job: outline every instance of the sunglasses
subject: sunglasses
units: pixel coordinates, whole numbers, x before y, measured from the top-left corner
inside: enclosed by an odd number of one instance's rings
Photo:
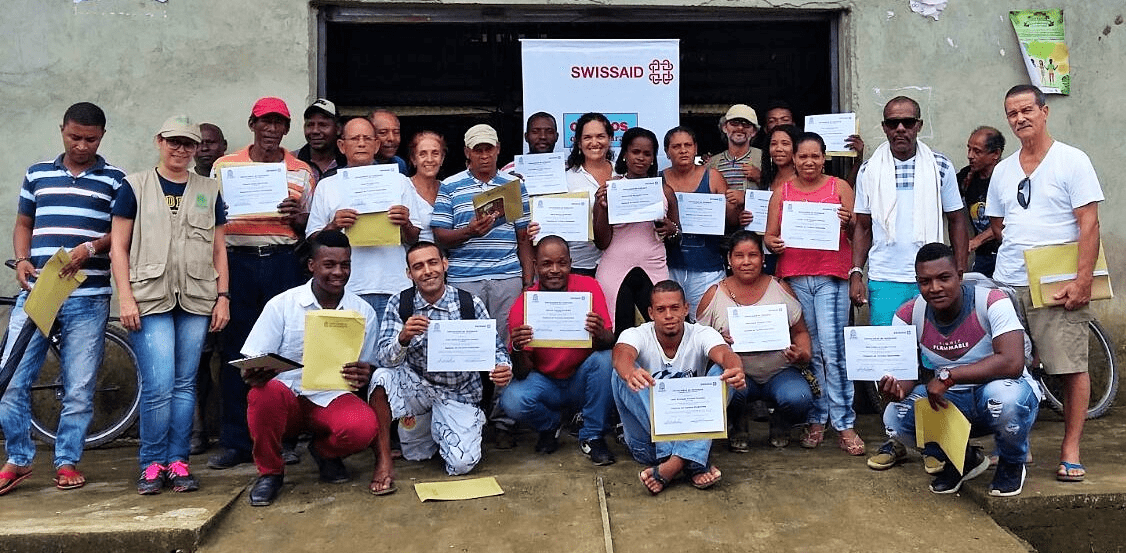
[[[1030,203],[1031,195],[1031,182],[1029,177],[1026,177],[1019,182],[1017,190],[1017,202],[1022,208],[1027,209]]]
[[[922,120],[912,117],[908,118],[888,118],[883,120],[882,123],[885,127],[891,130],[895,130],[902,124],[906,130],[914,127]]]

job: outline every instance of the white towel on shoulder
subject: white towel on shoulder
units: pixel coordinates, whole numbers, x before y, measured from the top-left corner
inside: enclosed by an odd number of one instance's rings
[[[913,185],[913,242],[917,246],[942,240],[940,173],[933,151],[922,142],[918,140],[915,158]],[[895,163],[888,142],[883,142],[869,159],[865,174],[875,184],[869,189],[872,218],[884,229],[888,244],[894,244],[896,239],[897,211],[897,197]]]

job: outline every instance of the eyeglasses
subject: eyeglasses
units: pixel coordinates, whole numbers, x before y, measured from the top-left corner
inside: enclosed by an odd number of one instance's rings
[[[355,135],[350,137],[344,138],[345,141],[354,142],[373,142],[377,139],[373,136],[369,135]]]
[[[738,119],[733,119],[731,120],[727,120],[726,123],[731,126],[737,128],[753,128],[754,124],[746,120]]]
[[[1031,196],[1031,182],[1029,177],[1026,177],[1019,182],[1017,190],[1017,201],[1020,206],[1025,209],[1029,207]]]
[[[198,148],[198,143],[188,140],[164,139],[165,142],[171,150],[194,150]]]
[[[883,125],[890,130],[895,130],[902,124],[906,130],[914,127],[922,120],[912,117],[908,118],[887,118],[882,121]]]

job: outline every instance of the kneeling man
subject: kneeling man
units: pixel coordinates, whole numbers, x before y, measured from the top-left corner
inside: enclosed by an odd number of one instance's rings
[[[253,458],[260,476],[253,486],[249,498],[252,506],[270,506],[283,484],[284,464],[281,453],[283,437],[294,438],[303,431],[312,432],[313,439],[309,446],[310,454],[318,464],[321,481],[341,483],[350,478],[341,459],[369,447],[379,430],[375,413],[354,391],[362,389],[368,384],[371,373],[370,362],[374,360],[379,324],[374,310],[360,297],[344,290],[350,275],[350,245],[344,233],[334,230],[321,232],[311,243],[312,251],[307,266],[313,276],[309,282],[281,293],[270,300],[254,325],[241,351],[247,357],[273,353],[298,362],[303,358],[306,312],[324,309],[354,310],[365,318],[364,342],[358,359],[343,366],[341,372],[353,390],[307,391],[301,388],[302,370],[293,370],[276,374],[267,370],[243,370],[243,378],[252,387],[249,393],[247,417],[253,444]]]
[[[915,325],[921,353],[930,366],[937,367],[934,378],[925,384],[885,377],[880,381],[881,393],[899,402],[888,405],[883,416],[890,440],[879,453],[897,461],[905,456],[904,444],[924,447],[924,453],[946,462],[929,487],[933,493],[957,493],[962,483],[982,473],[990,463],[979,447],[967,447],[965,466],[953,467],[945,453],[933,443],[915,444],[915,400],[926,397],[935,408],[951,403],[963,413],[972,425],[989,429],[993,434],[1000,457],[990,491],[993,496],[1013,496],[1021,493],[1026,473],[1024,464],[1029,448],[1029,434],[1038,411],[1039,390],[1026,369],[1026,334],[1010,299],[1003,291],[962,282],[951,247],[932,242],[920,248],[915,261],[916,279],[921,296],[904,304],[896,312],[892,325]]]
[[[504,412],[516,420],[530,425],[540,434],[535,448],[537,452],[552,453],[558,449],[558,433],[561,426],[561,411],[571,408],[582,413],[583,426],[579,433],[580,449],[597,466],[614,464],[615,460],[604,439],[608,427],[612,404],[609,382],[611,370],[610,349],[614,344],[614,335],[606,301],[600,285],[594,278],[571,273],[571,258],[568,243],[557,235],[545,236],[535,247],[535,266],[538,281],[527,292],[587,292],[591,294],[592,306],[586,316],[585,327],[592,337],[592,348],[529,347],[534,331],[525,321],[525,294],[521,294],[514,303],[508,318],[515,378],[501,395],[500,404]]]
[[[689,307],[683,289],[675,281],[665,280],[653,286],[649,311],[651,321],[623,332],[613,350],[613,365],[616,375],[612,380],[613,396],[621,416],[627,446],[635,460],[650,467],[641,471],[639,478],[652,494],[660,493],[676,475],[685,470],[695,488],[706,489],[717,483],[722,475],[718,468],[709,465],[711,440],[685,440],[653,443],[651,437],[649,387],[661,379],[708,376],[720,376],[727,385],[737,390],[746,387],[742,362],[726,342],[720,333],[711,327],[685,322]]]
[[[439,451],[451,476],[470,472],[480,461],[484,414],[480,407],[483,388],[479,374],[472,372],[443,372],[427,371],[427,331],[432,320],[492,319],[481,299],[445,283],[449,263],[444,253],[433,242],[419,241],[407,250],[407,270],[414,286],[391,297],[388,303],[380,333],[378,355],[379,368],[373,373],[370,400],[378,415],[381,432],[388,432],[391,420],[399,419],[399,435],[404,459],[425,461]],[[497,387],[504,387],[512,378],[511,363],[505,347],[498,336],[495,340],[495,368],[488,374]],[[371,490],[391,485],[390,467],[377,467]],[[380,441],[379,448],[389,453],[389,446]],[[385,402],[389,404],[389,411],[384,411],[379,405]]]

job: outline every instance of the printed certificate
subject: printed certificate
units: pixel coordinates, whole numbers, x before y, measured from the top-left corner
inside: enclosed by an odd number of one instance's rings
[[[686,234],[709,235],[716,235],[720,236],[724,235],[726,200],[723,194],[697,193],[681,193],[676,193],[682,232]]]
[[[527,154],[515,156],[514,171],[523,178],[526,191],[530,196],[568,192],[565,173],[566,152],[550,152],[537,154]]]
[[[913,325],[900,325],[898,326],[857,326],[844,328],[846,371],[848,380],[871,381],[878,381],[885,375],[890,375],[899,380],[918,380],[918,364],[916,330]]]
[[[557,292],[529,291],[524,293],[525,321],[533,330],[533,339],[530,345],[534,347],[586,348],[592,347],[592,337],[585,327],[587,314],[592,310],[592,294],[588,292]]]
[[[751,212],[753,216],[752,222],[745,227],[746,230],[761,234],[765,233],[767,224],[769,203],[773,193],[769,190],[757,190],[749,189],[745,191],[745,210]]]
[[[797,201],[783,201],[782,206],[781,229],[781,238],[787,248],[794,248],[838,251],[840,244],[841,222],[837,212],[842,205],[833,204]]]
[[[650,388],[651,440],[656,441],[667,441],[691,439],[718,439],[727,437],[726,405],[726,386],[718,376],[665,379],[658,380]]]
[[[253,214],[278,215],[278,204],[288,197],[285,163],[253,163],[251,164],[224,167],[219,174],[221,179],[223,198],[227,205],[227,213],[228,217]]]
[[[496,321],[491,319],[483,320],[431,320],[427,330],[427,372],[458,372],[491,371],[496,367]]]
[[[653,221],[663,218],[665,213],[664,206],[664,198],[662,178],[657,177],[640,179],[618,179],[610,181],[607,185],[608,223],[613,224]]]
[[[786,306],[782,304],[772,305],[733,306],[727,308],[729,333],[733,340],[732,349],[737,352],[754,352],[783,350],[791,345],[788,316]]]

